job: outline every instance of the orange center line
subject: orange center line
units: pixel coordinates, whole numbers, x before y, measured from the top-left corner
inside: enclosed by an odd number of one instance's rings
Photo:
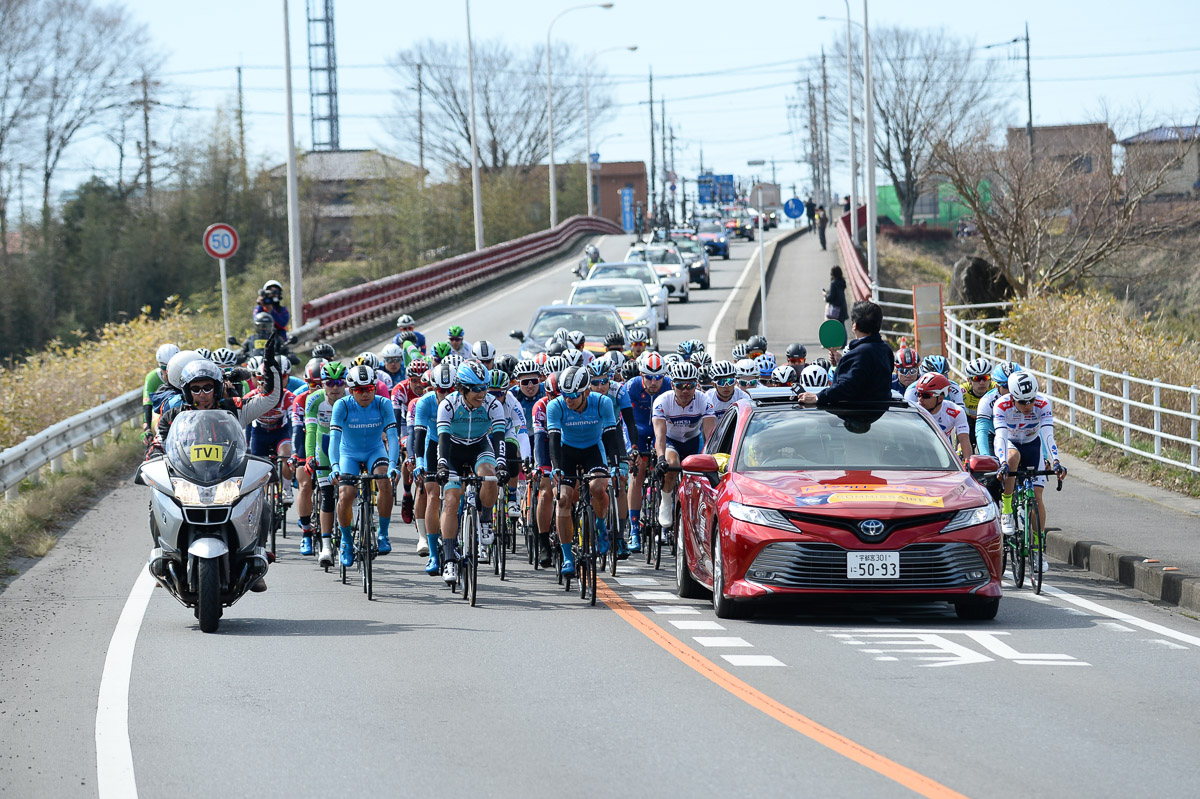
[[[812,720],[751,686],[692,649],[651,621],[610,588],[603,580],[598,580],[598,598],[619,616],[683,663],[721,688],[784,725],[841,755],[923,796],[933,799],[967,799],[964,795],[857,743]]]

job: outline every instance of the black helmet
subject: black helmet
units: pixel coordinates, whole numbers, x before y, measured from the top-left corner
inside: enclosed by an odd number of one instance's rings
[[[624,362],[620,368],[622,380],[628,381],[638,376],[639,372],[638,366],[635,359],[629,359]]]
[[[336,359],[336,353],[334,347],[328,343],[319,343],[312,348],[311,354],[313,358],[319,358],[328,361]]]
[[[274,328],[274,320],[270,313],[264,311],[254,314],[253,321],[255,328],[265,332]]]
[[[765,352],[768,348],[768,343],[765,337],[761,335],[754,335],[749,338],[747,342],[747,351],[754,351]]]
[[[553,340],[547,347],[547,354],[552,357],[558,355],[562,355],[567,349],[565,342],[557,340]]]
[[[509,354],[505,354],[497,357],[494,362],[494,368],[499,370],[510,376],[513,374],[517,364],[517,359],[513,356]]]
[[[807,354],[805,346],[799,343],[790,343],[786,350],[786,357],[791,358],[806,358]]]
[[[618,346],[623,347],[625,344],[625,334],[621,331],[612,331],[605,336],[604,343],[606,347],[611,347]]]

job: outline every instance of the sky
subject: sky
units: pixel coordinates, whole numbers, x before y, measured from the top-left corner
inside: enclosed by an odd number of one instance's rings
[[[767,174],[770,167],[747,167],[748,159],[774,160],[776,180],[803,193],[812,181],[804,157],[804,137],[789,120],[787,105],[797,94],[798,67],[845,36],[846,4],[792,0],[740,4],[725,0],[615,0],[613,9],[585,8],[562,15],[553,28],[554,41],[575,47],[584,58],[599,49],[637,45],[637,52],[609,52],[596,59],[608,71],[616,112],[593,130],[594,148],[605,161],[650,159],[646,75],[653,68],[656,105],[662,98],[676,137],[676,170],[695,179],[702,149],[704,167],[745,177]],[[1110,0],[1082,2],[938,0],[872,0],[869,26],[941,27],[980,46],[1031,33],[1033,120],[1038,125],[1093,121],[1109,109],[1121,114],[1139,113],[1146,126],[1194,118],[1200,106],[1200,1],[1163,0],[1143,9]],[[154,140],[211,123],[218,106],[232,107],[236,93],[236,66],[243,65],[248,147],[253,160],[282,163],[286,144],[282,0],[209,0],[203,3],[126,0],[131,15],[146,26],[153,44],[164,56],[162,102],[188,108],[156,111]],[[401,79],[385,65],[396,53],[423,39],[466,43],[466,16],[462,1],[444,0],[432,6],[407,0],[339,0],[334,4],[342,148],[378,148],[415,160],[414,148],[389,134],[388,120]],[[517,49],[544,43],[550,19],[575,4],[568,0],[476,0],[471,5],[473,39],[500,39]],[[290,22],[296,138],[303,148],[311,142],[304,0],[290,0]],[[112,178],[116,156],[112,145],[95,136],[71,150],[59,182],[63,190],[95,174]],[[1023,53],[1003,47],[991,50],[993,75],[1014,98],[1005,125],[1025,125]],[[834,192],[848,191],[847,154],[834,152]],[[861,0],[848,2],[852,20],[862,23],[864,9]],[[556,161],[572,154],[558,150]]]

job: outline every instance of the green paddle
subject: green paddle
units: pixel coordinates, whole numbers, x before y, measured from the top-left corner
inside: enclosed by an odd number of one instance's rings
[[[821,345],[827,349],[840,348],[845,346],[847,339],[845,328],[843,323],[837,320],[829,319],[822,323],[819,329],[819,340]]]

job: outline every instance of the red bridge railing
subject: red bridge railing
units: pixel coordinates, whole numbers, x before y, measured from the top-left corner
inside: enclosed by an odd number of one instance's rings
[[[850,213],[846,212],[837,219],[838,243],[841,260],[847,281],[856,300],[871,299],[871,288],[868,273],[861,259],[859,252],[852,239],[850,231]],[[860,228],[866,224],[865,215],[865,205],[859,209],[859,224]]]

